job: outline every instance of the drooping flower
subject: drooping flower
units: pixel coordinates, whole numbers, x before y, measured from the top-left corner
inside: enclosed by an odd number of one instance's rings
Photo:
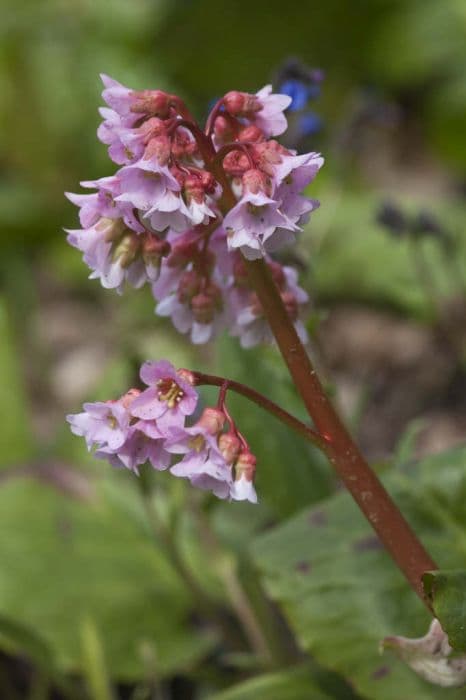
[[[277,201],[259,192],[255,194],[251,192],[246,192],[236,206],[229,211],[224,220],[223,225],[227,232],[228,247],[231,249],[240,248],[243,254],[249,259],[256,259],[264,256],[267,249],[267,241],[278,228],[292,230],[298,230],[291,220],[281,213]]]
[[[182,459],[173,466],[170,471],[174,475],[179,477],[188,478],[193,485],[204,490],[209,490],[218,497],[224,499],[229,497],[233,483],[232,469],[227,463],[218,446],[217,439],[225,421],[225,415],[220,410],[208,408],[203,413],[200,419],[194,426],[179,430],[174,430],[166,442],[166,449],[173,453],[183,455]]]
[[[253,482],[255,473],[255,469],[257,461],[254,455],[248,450],[243,450],[239,455],[235,463],[235,476],[231,491],[231,499],[241,501],[246,500],[257,504],[257,495]]]

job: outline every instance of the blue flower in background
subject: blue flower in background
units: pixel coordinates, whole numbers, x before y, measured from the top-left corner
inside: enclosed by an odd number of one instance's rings
[[[323,125],[323,119],[310,108],[310,103],[321,95],[321,84],[324,79],[324,72],[319,69],[311,69],[306,66],[296,59],[290,59],[280,68],[274,81],[280,93],[286,94],[292,98],[292,102],[288,108],[289,130],[288,138],[289,146],[295,147],[302,146],[302,141],[319,132]]]
[[[309,99],[309,91],[308,86],[304,84],[301,80],[295,79],[288,79],[278,86],[278,91],[291,97],[292,101],[288,109],[291,111],[298,111],[304,109]]]
[[[299,116],[298,125],[300,132],[303,136],[310,136],[316,133],[321,130],[323,122],[322,118],[314,112],[308,111]]]

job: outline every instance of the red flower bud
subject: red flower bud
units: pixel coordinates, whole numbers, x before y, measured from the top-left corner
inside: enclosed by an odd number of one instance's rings
[[[257,169],[249,169],[243,174],[242,182],[245,189],[255,194],[262,192],[267,194],[271,194],[271,181],[264,173]]]
[[[248,481],[253,481],[256,469],[256,465],[257,461],[256,457],[248,450],[243,450],[240,454],[237,460],[234,468],[235,470],[235,480],[239,480],[243,474],[246,479]]]
[[[184,272],[178,284],[178,299],[181,303],[185,303],[189,301],[198,294],[201,283],[201,276],[194,270],[189,270]]]
[[[223,99],[223,104],[227,112],[232,115],[235,116],[245,117],[254,113],[262,109],[262,104],[256,95],[237,91],[229,91]]]
[[[170,159],[171,153],[171,145],[170,140],[166,134],[161,134],[149,140],[144,153],[144,159],[147,160],[155,156],[161,165],[166,165]]]
[[[241,448],[241,442],[237,436],[230,432],[220,435],[219,439],[218,444],[219,449],[227,464],[231,464],[235,462],[240,452]]]
[[[239,142],[257,142],[257,143],[265,141],[265,137],[261,129],[255,125],[249,125],[240,130],[238,137]]]
[[[170,108],[171,96],[163,91],[157,90],[145,90],[143,91],[133,93],[135,101],[131,107],[131,111],[137,113],[149,114],[164,119],[168,117]]]
[[[226,418],[225,414],[221,410],[211,407],[207,407],[203,412],[197,424],[202,427],[211,435],[218,435],[223,428]]]
[[[220,114],[215,118],[214,129],[214,134],[217,142],[223,143],[232,142],[235,137],[235,130],[233,125],[230,120]]]
[[[144,261],[146,264],[150,264],[156,267],[159,265],[162,257],[167,257],[171,249],[169,242],[154,234],[146,232],[142,245],[142,252]]]

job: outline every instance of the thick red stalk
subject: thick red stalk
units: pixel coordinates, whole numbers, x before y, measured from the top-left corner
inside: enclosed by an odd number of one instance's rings
[[[245,261],[251,284],[257,294],[268,322],[297,389],[317,430],[320,443],[339,476],[412,588],[430,611],[431,606],[424,592],[421,578],[425,572],[438,568],[388,493],[359,450],[324,391],[306,351],[298,336],[268,267],[264,260]],[[219,204],[225,212],[237,203],[225,172],[215,159],[215,149],[210,139],[206,139],[211,145],[204,144],[205,162],[222,186],[223,194]]]
[[[325,451],[339,476],[378,535],[383,544],[407,579],[413,589],[430,610],[430,605],[423,590],[422,576],[426,571],[435,570],[437,566],[423,546],[357,447],[324,391],[306,351],[299,338],[265,262],[261,260],[245,261],[251,283],[257,293],[268,321],[294,382],[319,433],[324,439]]]

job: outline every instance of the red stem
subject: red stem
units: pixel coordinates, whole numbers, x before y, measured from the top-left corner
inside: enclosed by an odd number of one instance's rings
[[[235,392],[243,396],[270,413],[321,450],[326,452],[326,447],[325,440],[309,427],[293,416],[272,401],[253,389],[241,383],[228,379],[222,377],[189,370],[194,377],[196,385],[203,385],[218,386]]]
[[[263,259],[245,262],[251,282],[257,293],[268,321],[294,382],[319,433],[325,440],[325,450],[336,471],[400,569],[404,574],[413,589],[431,611],[430,605],[423,590],[422,576],[427,571],[438,568],[360,452],[325,393],[308,356],[298,336],[267,266]]]
[[[207,137],[210,137],[213,131],[214,127],[215,120],[220,111],[223,104],[223,96],[215,103],[207,118],[205,128],[205,133]]]
[[[268,322],[297,389],[318,432],[315,443],[325,451],[334,468],[412,588],[432,613],[431,605],[424,592],[422,578],[424,573],[438,568],[388,493],[359,450],[324,391],[306,351],[299,338],[267,265],[264,259],[250,261],[244,260],[251,283],[257,294]],[[223,187],[223,194],[219,204],[225,212],[237,203],[227,177],[220,164],[215,163],[215,148],[208,137],[210,155],[205,162]],[[258,405],[264,405],[262,397]]]

